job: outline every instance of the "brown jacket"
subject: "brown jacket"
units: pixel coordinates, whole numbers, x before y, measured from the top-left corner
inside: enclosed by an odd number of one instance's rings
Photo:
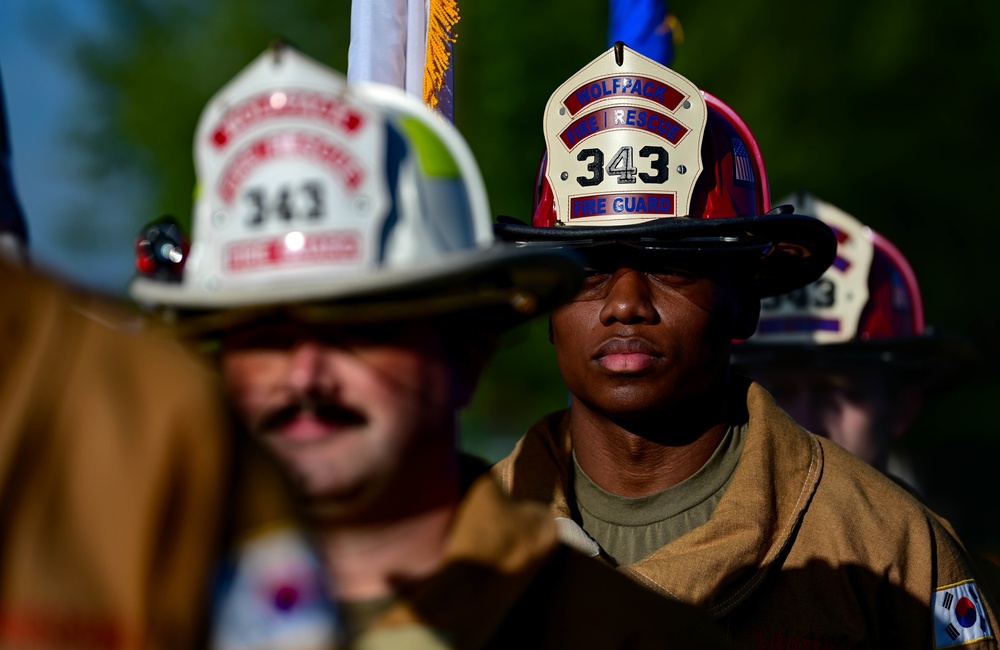
[[[459,511],[445,553],[445,566],[429,579],[404,591],[398,604],[383,615],[354,645],[365,650],[388,648],[568,648],[633,648],[726,648],[724,637],[702,612],[639,587],[600,562],[585,557],[558,542],[555,525],[545,509],[534,503],[514,502],[503,496],[494,480],[483,476],[471,486]]]
[[[214,558],[232,451],[213,376],[174,345],[118,331],[104,324],[121,316],[97,301],[0,262],[0,549],[0,648],[78,649],[147,648],[173,650],[197,646],[207,606],[207,583]]]
[[[743,455],[730,484],[709,521],[646,558],[618,570],[652,589],[704,607],[727,628],[736,647],[761,649],[922,648],[946,647],[969,636],[988,635],[967,648],[995,648],[996,617],[983,597],[970,613],[969,585],[953,586],[973,578],[966,554],[946,526],[901,488],[833,443],[807,433],[780,410],[766,391],[753,383],[746,392],[748,427]],[[565,413],[556,413],[536,424],[494,471],[507,493],[548,503],[554,515],[578,519],[571,495],[571,438]],[[985,612],[989,630],[981,628]]]

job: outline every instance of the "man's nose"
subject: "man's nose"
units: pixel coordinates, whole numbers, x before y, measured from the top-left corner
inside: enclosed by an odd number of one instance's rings
[[[298,393],[309,393],[320,384],[323,376],[324,360],[323,347],[320,343],[313,341],[304,341],[297,344],[291,349],[287,374],[287,380],[289,387]]]
[[[600,315],[602,324],[609,325],[615,322],[625,324],[654,323],[659,317],[653,302],[653,290],[645,273],[629,268],[623,268],[617,270],[608,281],[609,287]]]

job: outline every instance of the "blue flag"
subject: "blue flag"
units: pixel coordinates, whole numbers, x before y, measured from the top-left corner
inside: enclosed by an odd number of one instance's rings
[[[11,170],[12,166],[10,141],[8,136],[7,123],[3,95],[2,77],[0,77],[0,234],[7,233],[12,234],[25,244],[27,243],[27,228],[14,188]]]
[[[672,63],[674,56],[673,34],[668,21],[669,14],[666,0],[609,0],[609,45],[613,45],[616,41],[622,41],[629,47],[649,58],[668,66]]]

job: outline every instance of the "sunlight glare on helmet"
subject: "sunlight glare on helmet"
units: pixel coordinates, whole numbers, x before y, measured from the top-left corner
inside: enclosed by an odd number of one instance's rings
[[[270,97],[270,103],[271,107],[275,110],[279,110],[285,106],[287,102],[287,96],[282,92],[274,92]]]
[[[298,231],[294,231],[287,234],[284,239],[286,249],[292,251],[298,251],[303,248],[305,240],[304,234]]]

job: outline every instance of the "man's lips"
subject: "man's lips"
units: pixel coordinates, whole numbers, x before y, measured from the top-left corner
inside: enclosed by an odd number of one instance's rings
[[[596,362],[604,368],[615,373],[638,373],[648,369],[664,356],[652,344],[642,339],[630,338],[628,339],[613,339],[605,342],[597,350],[593,357]]]
[[[275,430],[284,440],[304,442],[322,439],[335,432],[336,428],[318,418],[313,414],[305,412],[289,420]]]

